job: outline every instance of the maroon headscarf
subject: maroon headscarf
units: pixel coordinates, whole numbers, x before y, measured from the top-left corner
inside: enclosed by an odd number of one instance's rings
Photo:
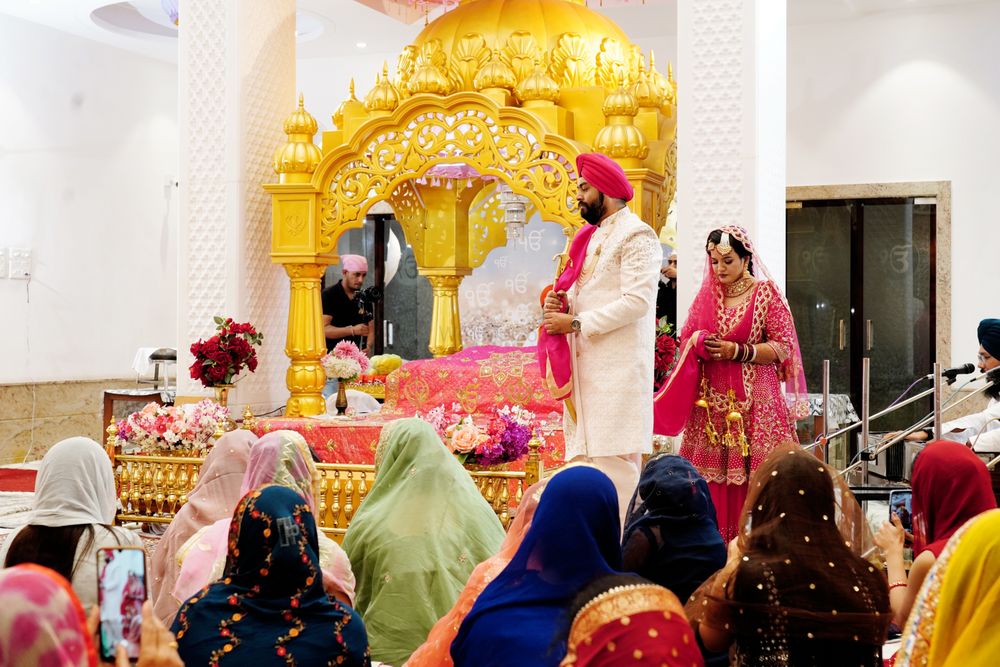
[[[927,550],[938,557],[951,536],[970,519],[997,506],[993,492],[989,473],[984,463],[965,445],[953,441],[939,440],[927,445],[914,462],[912,480],[913,495],[912,501],[915,555]]]

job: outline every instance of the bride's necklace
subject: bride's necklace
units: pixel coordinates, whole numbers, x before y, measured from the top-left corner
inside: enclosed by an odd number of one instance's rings
[[[724,287],[724,293],[727,298],[734,298],[743,295],[753,287],[754,281],[753,277],[749,275],[745,275],[744,277],[736,281],[730,285]]]

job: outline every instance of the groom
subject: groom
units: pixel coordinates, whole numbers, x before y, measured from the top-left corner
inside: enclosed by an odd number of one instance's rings
[[[543,331],[539,341],[540,364],[555,397],[565,399],[564,426],[567,460],[589,462],[609,476],[617,488],[622,521],[641,470],[641,454],[651,452],[655,324],[654,315],[662,251],[655,231],[625,206],[635,193],[622,168],[612,159],[600,153],[585,153],[576,158],[579,178],[577,199],[581,216],[587,223],[578,231],[571,244],[569,261],[544,301]]]

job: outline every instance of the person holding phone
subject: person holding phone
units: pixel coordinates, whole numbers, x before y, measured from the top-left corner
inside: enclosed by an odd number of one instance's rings
[[[875,536],[875,542],[885,555],[893,620],[901,628],[909,615],[921,585],[951,536],[968,520],[996,506],[986,466],[967,446],[950,441],[935,441],[927,446],[914,461],[912,480],[912,514],[915,557],[908,574],[905,569],[904,555],[905,531],[900,515],[893,511],[890,521],[884,524]]]

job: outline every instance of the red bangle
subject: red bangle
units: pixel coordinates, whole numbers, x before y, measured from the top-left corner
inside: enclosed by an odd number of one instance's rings
[[[889,585],[889,589],[890,593],[893,589],[900,587],[907,587],[908,585],[907,581],[901,581],[903,580],[894,582]]]

